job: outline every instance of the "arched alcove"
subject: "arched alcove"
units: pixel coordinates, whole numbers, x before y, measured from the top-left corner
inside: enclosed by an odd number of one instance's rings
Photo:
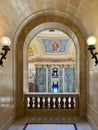
[[[15,43],[16,45],[14,49],[15,49],[15,58],[16,60],[14,62],[15,79],[16,95],[16,104],[17,116],[20,117],[24,115],[24,103],[23,86],[26,78],[27,70],[27,49],[30,42],[35,35],[39,32],[43,30],[52,28],[61,30],[62,31],[68,34],[73,40],[76,45],[77,51],[77,71],[77,75],[79,79],[77,84],[78,84],[80,89],[80,93],[79,98],[80,98],[79,103],[79,117],[80,117],[84,118],[86,115],[86,80],[85,82],[86,76],[86,63],[82,61],[85,61],[86,52],[85,51],[86,46],[84,42],[84,40],[82,34],[75,24],[74,24],[69,20],[63,17],[58,16],[54,14],[51,15],[47,13],[47,15],[43,13],[38,16],[39,17],[32,18],[32,20],[27,23],[19,32],[20,32],[17,37],[16,43]]]

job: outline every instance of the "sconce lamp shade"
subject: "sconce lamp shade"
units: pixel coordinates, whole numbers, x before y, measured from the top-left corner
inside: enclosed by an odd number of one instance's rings
[[[0,61],[0,65],[3,66],[3,60],[6,59],[6,56],[8,52],[10,49],[10,47],[9,47],[11,43],[11,40],[7,37],[2,37],[0,40],[1,43],[3,47],[2,46],[2,51],[4,52],[0,53],[1,56]]]
[[[89,36],[87,39],[88,49],[90,52],[92,56],[92,59],[95,59],[95,67],[98,63],[97,53],[98,55],[98,53],[93,51],[96,49],[95,45],[97,41],[97,38],[94,36]]]
[[[94,36],[90,36],[87,38],[87,42],[88,46],[95,45],[97,41],[96,37]]]
[[[4,46],[10,46],[11,42],[11,40],[7,37],[2,37],[1,40],[1,44]]]

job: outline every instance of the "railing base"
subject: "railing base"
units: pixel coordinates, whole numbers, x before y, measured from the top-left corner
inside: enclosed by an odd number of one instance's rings
[[[25,112],[25,116],[39,117],[53,117],[51,118],[56,117],[61,117],[59,118],[66,117],[79,117],[78,110],[69,110],[59,109],[61,110],[57,109],[26,109]]]

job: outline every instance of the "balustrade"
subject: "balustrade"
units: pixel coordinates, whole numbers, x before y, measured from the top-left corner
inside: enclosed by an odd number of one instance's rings
[[[78,109],[78,102],[79,102],[78,98],[78,94],[25,94],[24,98],[25,104],[25,108],[32,109]]]

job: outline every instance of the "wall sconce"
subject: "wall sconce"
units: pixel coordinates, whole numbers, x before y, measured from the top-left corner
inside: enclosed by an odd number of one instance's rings
[[[92,59],[95,58],[95,67],[98,63],[98,60],[96,55],[98,54],[97,52],[95,52],[93,51],[97,48],[95,48],[95,43],[96,45],[97,40],[95,36],[90,36],[87,38],[88,50],[90,50],[91,56],[92,54]]]
[[[0,54],[1,56],[0,61],[0,65],[3,66],[3,59],[6,59],[6,56],[8,52],[10,49],[9,47],[11,43],[11,40],[7,37],[2,37],[1,40],[1,44],[3,45],[2,50],[5,52],[1,53]]]

